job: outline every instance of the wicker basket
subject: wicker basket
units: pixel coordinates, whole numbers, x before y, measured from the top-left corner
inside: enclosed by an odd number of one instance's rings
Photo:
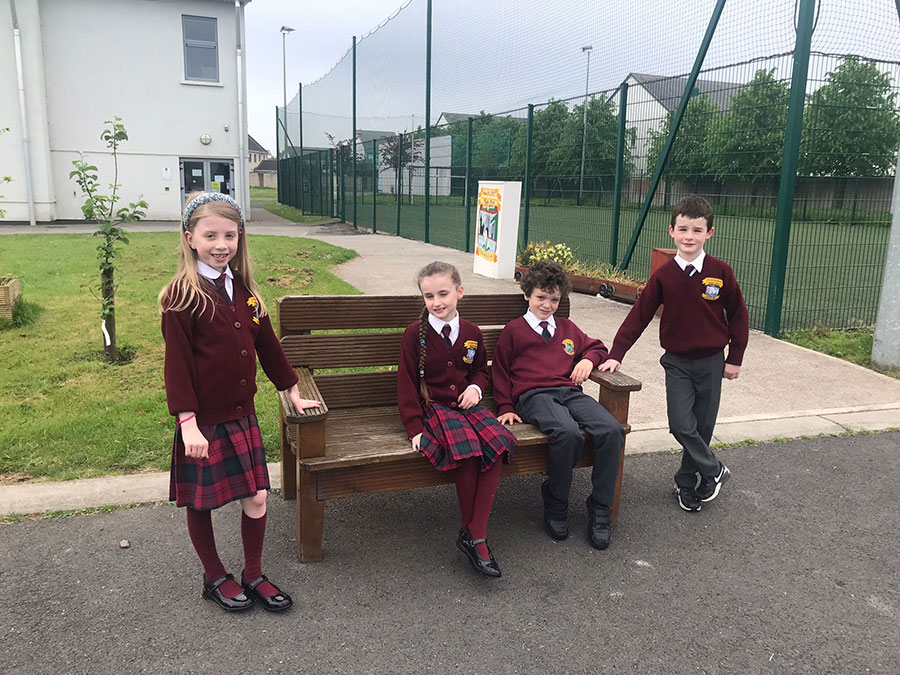
[[[0,277],[0,318],[12,319],[13,308],[19,296],[19,282],[17,278],[13,277]]]

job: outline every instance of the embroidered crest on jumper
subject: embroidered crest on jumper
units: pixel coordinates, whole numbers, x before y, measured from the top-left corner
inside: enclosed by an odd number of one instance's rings
[[[570,339],[563,339],[562,343],[564,350],[567,355],[574,355],[575,349],[574,342]]]
[[[478,341],[470,340],[464,342],[464,347],[466,348],[466,352],[463,358],[464,363],[470,364],[473,363],[478,345]]]
[[[702,296],[703,298],[709,300],[718,300],[720,296],[720,290],[723,285],[723,280],[716,278],[709,277],[702,280],[705,290]]]

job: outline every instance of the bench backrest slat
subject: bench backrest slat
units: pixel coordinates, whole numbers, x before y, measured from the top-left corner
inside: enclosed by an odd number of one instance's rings
[[[333,334],[321,333],[302,335],[290,335],[283,338],[281,343],[289,362],[296,367],[305,367],[311,369],[392,366],[397,365],[403,333],[398,332],[391,333],[355,333]],[[489,360],[492,359],[495,344],[502,329],[498,327],[483,329],[484,341]]]
[[[324,369],[397,366],[403,329],[417,320],[424,304],[420,295],[405,296],[286,296],[278,300],[278,331],[290,365],[312,369],[318,388],[331,409],[396,405],[396,374],[394,370],[345,373],[316,373]],[[467,295],[459,302],[460,315],[482,327],[489,361],[493,356],[493,351],[502,326],[525,313],[528,304],[520,293],[485,295]],[[564,299],[556,315],[568,318],[570,304]],[[367,331],[396,328],[395,332],[325,332],[330,331]]]
[[[417,320],[423,306],[423,301],[420,295],[398,296],[286,296],[278,299],[279,337],[316,330],[342,330],[366,328],[402,328]],[[482,327],[504,325],[527,310],[527,304],[521,293],[485,295],[466,295],[459,303],[460,315]],[[569,304],[566,300],[561,302],[557,315],[564,317],[569,316]]]

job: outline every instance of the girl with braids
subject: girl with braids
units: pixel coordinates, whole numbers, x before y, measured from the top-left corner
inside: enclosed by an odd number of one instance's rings
[[[488,577],[501,577],[501,571],[487,545],[486,536],[487,524],[499,481],[502,459],[508,462],[516,442],[515,437],[501,425],[491,412],[479,404],[488,381],[485,347],[481,330],[473,323],[460,319],[456,306],[464,293],[458,269],[448,263],[433,262],[418,272],[417,282],[425,303],[418,322],[411,324],[403,335],[398,372],[398,403],[400,415],[414,450],[422,452],[437,469],[443,471],[455,470],[455,480],[461,515],[461,526],[456,545],[468,558],[473,568]]]
[[[261,572],[261,560],[266,522],[266,502],[269,480],[254,404],[257,354],[264,371],[279,390],[286,390],[297,411],[320,406],[320,402],[299,398],[297,379],[275,335],[252,274],[242,210],[232,197],[218,193],[193,193],[187,197],[183,216],[178,271],[158,296],[165,347],[164,377],[168,407],[177,422],[173,442],[169,499],[186,508],[188,533],[204,569],[203,595],[228,611],[247,611],[256,601],[269,612],[288,609],[293,601]],[[240,585],[226,570],[217,552],[210,511],[238,499],[241,504],[241,535],[245,560]]]

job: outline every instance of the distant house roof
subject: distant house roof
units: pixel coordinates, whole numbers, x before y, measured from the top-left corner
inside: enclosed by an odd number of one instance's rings
[[[390,131],[366,130],[357,130],[357,143],[363,143],[370,142],[374,140],[381,140],[388,137],[392,137],[397,135],[396,132]]]
[[[266,154],[266,155],[270,154],[265,148],[250,135],[248,133],[248,146],[249,152],[260,153]]]
[[[442,121],[447,124],[451,124],[456,122],[465,121],[470,117],[479,117],[475,114],[457,113],[443,112],[438,119],[437,126],[441,125]]]
[[[643,86],[669,113],[677,107],[687,82],[688,77],[667,77],[656,75],[632,73],[628,74]],[[740,89],[742,85],[736,83],[699,79],[695,82],[695,89],[701,94],[708,94],[723,112],[729,109],[731,96]]]
[[[255,167],[254,171],[277,171],[277,160],[273,159],[264,159]]]

